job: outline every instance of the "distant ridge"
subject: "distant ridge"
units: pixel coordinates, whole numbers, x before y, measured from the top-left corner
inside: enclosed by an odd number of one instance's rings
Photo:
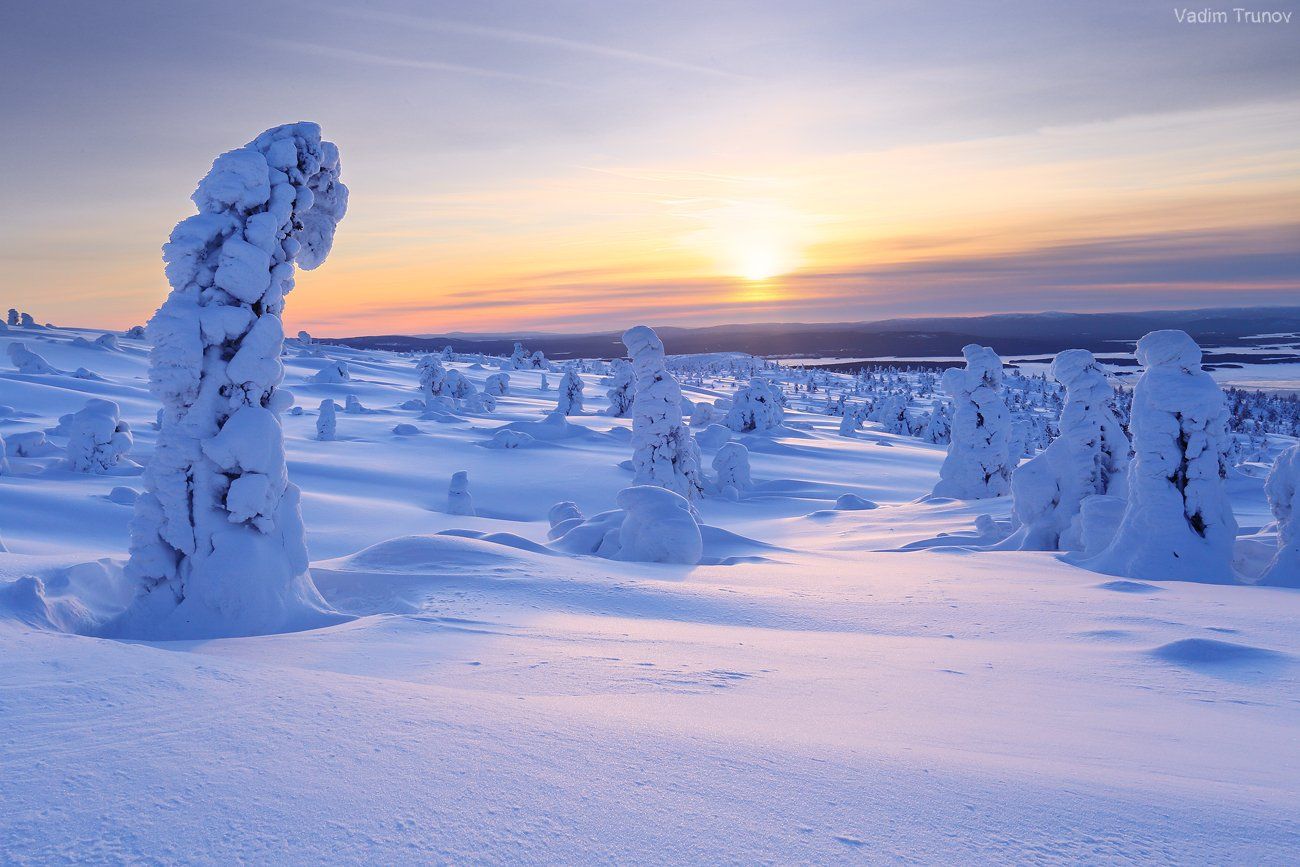
[[[1083,348],[1098,352],[1126,351],[1143,333],[1164,328],[1183,329],[1203,345],[1248,347],[1293,342],[1258,335],[1300,333],[1300,307],[1217,308],[1108,313],[1014,313],[967,317],[917,317],[846,323],[783,323],[737,324],[699,327],[655,326],[670,354],[734,351],[769,357],[843,358],[893,356],[899,357],[952,356],[971,341],[988,344],[1004,356],[1052,353],[1069,348]],[[454,351],[508,354],[517,340],[552,357],[622,357],[621,331],[578,334],[532,332],[477,334],[455,332],[442,335],[375,335],[322,340],[356,347],[411,351],[431,351],[450,345]]]

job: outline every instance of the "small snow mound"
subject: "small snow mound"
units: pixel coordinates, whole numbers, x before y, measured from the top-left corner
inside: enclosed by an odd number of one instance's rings
[[[878,508],[878,504],[852,493],[846,493],[837,498],[835,505],[835,509],[840,511],[861,510],[869,510]]]
[[[1122,580],[1109,581],[1096,585],[1097,588],[1116,592],[1134,594],[1147,594],[1160,592],[1161,588],[1141,581]]]
[[[490,441],[483,443],[484,447],[498,449],[516,449],[526,447],[537,442],[535,437],[523,431],[508,429],[497,429]]]
[[[139,492],[130,487],[124,486],[118,486],[113,488],[107,496],[107,500],[120,505],[130,506],[134,505],[139,497]]]
[[[399,423],[392,428],[392,434],[399,436],[412,436],[419,435],[421,432],[419,428],[412,424],[406,423]]]
[[[372,545],[352,555],[319,565],[336,570],[361,570],[377,572],[412,573],[424,572],[453,573],[458,566],[480,566],[497,565],[504,561],[522,555],[504,550],[507,546],[495,544],[476,536],[444,533],[435,535],[414,535],[399,537]]]
[[[1192,668],[1225,667],[1264,663],[1278,664],[1289,660],[1288,654],[1254,646],[1203,638],[1189,638],[1168,643],[1149,651],[1150,655],[1167,662]]]

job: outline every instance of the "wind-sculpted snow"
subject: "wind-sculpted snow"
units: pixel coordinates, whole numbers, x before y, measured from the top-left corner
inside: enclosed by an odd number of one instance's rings
[[[1137,342],[1137,359],[1146,369],[1134,390],[1131,427],[1135,457],[1130,470],[1127,507],[1115,536],[1106,550],[1080,564],[1111,575],[1148,580],[1182,580],[1229,584],[1236,580],[1231,564],[1237,527],[1226,492],[1227,414],[1223,393],[1201,366],[1201,350],[1185,332],[1168,330],[1149,333]]]
[[[671,364],[681,397],[718,414],[696,430],[708,493],[690,509],[661,486],[631,495],[633,420],[601,411],[555,415],[557,372],[511,367],[509,394],[488,394],[487,382],[510,358],[438,352],[437,360],[495,403],[421,394],[417,355],[316,342],[279,356],[297,404],[274,421],[255,413],[200,452],[213,466],[248,465],[222,505],[249,526],[266,510],[277,427],[302,508],[313,582],[328,606],[353,620],[328,628],[208,641],[107,641],[93,635],[134,600],[138,585],[122,576],[137,461],[157,457],[156,401],[145,388],[147,342],[120,336],[120,352],[94,345],[103,332],[54,328],[0,333],[0,351],[21,340],[63,374],[0,373],[0,424],[9,468],[0,489],[0,665],[3,669],[0,850],[17,862],[247,860],[265,852],[307,861],[430,862],[848,861],[1290,863],[1297,846],[1297,709],[1285,700],[1300,686],[1300,594],[1289,588],[1108,579],[1043,552],[987,549],[1011,532],[1013,499],[928,499],[945,453],[920,427],[947,402],[931,369],[834,372],[724,358]],[[1283,526],[1252,444],[1225,490],[1244,528],[1234,552],[1252,580],[1282,548]],[[89,399],[112,400],[135,438],[131,452],[106,474],[72,472],[66,464],[74,417]],[[1040,373],[1005,373],[1002,400],[1040,454],[1073,398]],[[755,374],[782,396],[783,424],[762,433],[733,431],[719,423]],[[891,433],[877,420],[839,437],[845,412],[904,400],[913,434]],[[1087,529],[1108,545],[1125,503],[1113,493],[1083,498]],[[337,439],[317,441],[320,401],[346,401],[365,411],[337,414]],[[453,514],[451,475],[463,471],[475,514]],[[588,387],[616,372],[603,360],[576,361]],[[349,365],[347,383],[313,383],[314,373],[337,362]],[[1269,430],[1266,459],[1294,442]],[[243,577],[258,551],[222,567]],[[742,447],[753,485],[740,495]],[[1112,392],[1117,419],[1125,419],[1126,394]],[[84,366],[103,379],[73,377]]]
[[[163,402],[162,426],[133,522],[127,575],[140,586],[136,603],[107,630],[115,634],[184,637],[246,634],[319,625],[331,617],[310,579],[297,488],[288,481],[279,415],[293,403],[292,395],[281,389],[284,297],[293,289],[295,265],[311,270],[323,262],[331,249],[336,225],[347,209],[347,189],[339,181],[339,153],[310,122],[270,129],[245,146],[219,156],[192,196],[199,213],[178,223],[163,251],[171,293],[150,322],[152,391]],[[340,362],[323,382],[347,380],[346,366]]]

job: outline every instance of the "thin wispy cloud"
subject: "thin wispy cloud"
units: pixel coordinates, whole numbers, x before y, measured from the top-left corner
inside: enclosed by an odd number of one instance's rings
[[[240,34],[240,38],[252,43],[266,47],[289,51],[305,55],[392,68],[451,73],[489,79],[516,81],[574,90],[587,89],[582,86],[521,73],[436,60],[379,54],[334,46],[270,37],[257,37]]]
[[[738,81],[751,79],[744,75],[703,65],[585,41],[526,31],[472,24],[444,19],[423,17],[372,9],[358,9],[334,7],[331,11],[342,16],[434,32],[477,37],[514,43],[539,46],[624,62]]]

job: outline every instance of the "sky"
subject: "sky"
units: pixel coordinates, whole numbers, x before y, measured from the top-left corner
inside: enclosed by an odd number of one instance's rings
[[[286,327],[324,336],[412,333],[620,330],[630,325],[853,321],[912,315],[1300,304],[1300,1],[1269,0],[1293,19],[1279,24],[1185,24],[1165,0],[1091,0],[1087,3],[810,0],[799,2],[544,0],[437,2],[84,2],[0,0],[0,196],[0,306],[27,309],[41,322],[119,328],[145,322],[166,294],[159,249],[174,224],[194,211],[188,197],[214,157],[285,121],[315,120],[339,147],[352,200],[329,262],[300,278],[285,310]]]

